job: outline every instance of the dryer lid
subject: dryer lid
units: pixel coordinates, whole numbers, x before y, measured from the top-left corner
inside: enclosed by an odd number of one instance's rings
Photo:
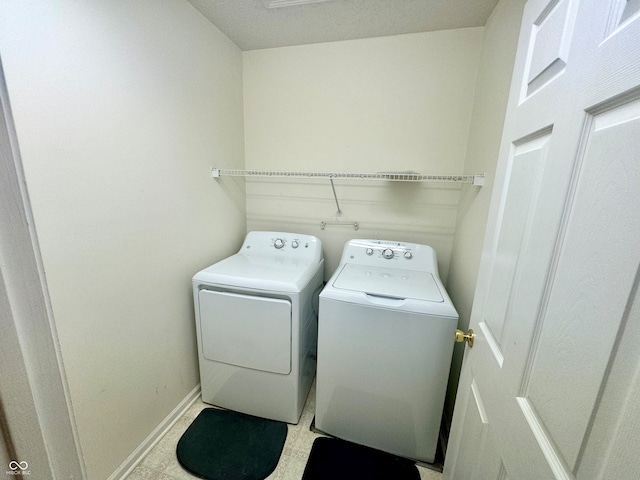
[[[202,284],[214,284],[283,292],[301,292],[319,269],[323,268],[323,260],[317,263],[298,258],[293,258],[273,255],[269,256],[248,256],[238,253],[227,258],[197,273],[193,278],[194,282]]]
[[[407,298],[432,302],[444,302],[444,299],[432,274],[427,272],[415,271],[346,263],[333,283],[334,288],[361,292],[372,295],[403,299]]]

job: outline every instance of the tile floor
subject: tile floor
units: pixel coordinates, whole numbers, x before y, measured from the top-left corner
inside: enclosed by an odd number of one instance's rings
[[[175,451],[177,443],[184,432],[202,409],[212,407],[198,400],[189,409],[131,473],[126,480],[193,480],[197,478],[182,469],[176,459]],[[311,389],[300,420],[298,425],[288,425],[288,434],[280,460],[274,472],[266,480],[298,480],[302,478],[307,459],[311,449],[313,440],[321,436],[309,430],[314,417],[315,407],[315,383]],[[422,480],[441,480],[441,474],[422,466],[417,466]]]

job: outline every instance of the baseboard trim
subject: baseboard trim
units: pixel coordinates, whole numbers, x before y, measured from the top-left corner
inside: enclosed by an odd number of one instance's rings
[[[164,436],[200,396],[201,390],[199,383],[172,411],[130,455],[108,478],[108,480],[121,480],[127,477],[145,457],[151,450]]]

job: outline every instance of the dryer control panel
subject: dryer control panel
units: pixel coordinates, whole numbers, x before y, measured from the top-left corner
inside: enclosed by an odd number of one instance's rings
[[[392,241],[368,239],[355,239],[348,242],[345,246],[340,263],[351,263],[386,267],[409,270],[425,271],[438,274],[436,254],[432,247],[425,245]]]
[[[303,258],[310,261],[318,261],[322,258],[321,243],[319,239],[314,236],[294,233],[278,232],[253,231],[248,233],[242,246],[239,253],[249,256],[271,256],[276,255],[289,258]]]

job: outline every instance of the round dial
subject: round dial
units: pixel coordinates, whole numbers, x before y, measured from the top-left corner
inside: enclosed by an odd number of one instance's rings
[[[373,255],[374,251],[372,248],[367,248],[366,250],[366,254],[370,256]]]
[[[274,241],[274,245],[276,249],[282,249],[284,246],[284,240],[279,238]]]
[[[412,253],[408,251],[407,250],[404,254],[404,258],[408,260],[412,259],[413,257]]]
[[[385,248],[382,252],[382,256],[386,259],[391,259],[394,257],[394,253],[392,249],[390,248]]]
[[[299,242],[297,240],[293,240],[291,244],[291,247],[295,249],[299,247]]]

